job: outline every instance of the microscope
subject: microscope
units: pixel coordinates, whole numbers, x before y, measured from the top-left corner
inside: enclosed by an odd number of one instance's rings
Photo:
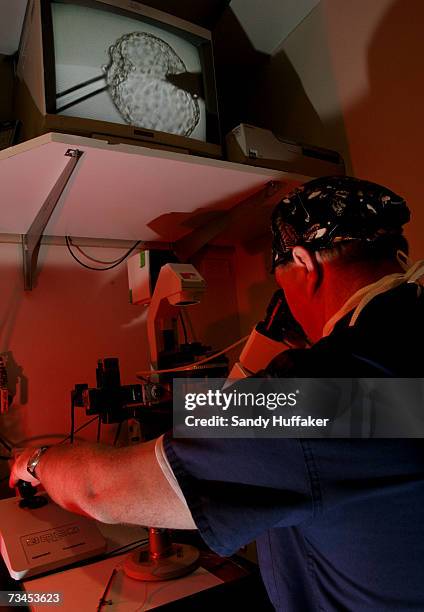
[[[229,376],[226,386],[234,381],[254,375],[265,369],[276,356],[292,348],[308,348],[309,342],[302,328],[293,316],[289,308],[283,290],[279,289],[273,295],[267,308],[265,318],[256,324],[244,346],[238,360],[233,367]]]
[[[181,375],[187,377],[199,375],[226,376],[228,369],[228,360],[224,357],[210,360],[205,368],[196,368],[196,360],[209,355],[211,349],[197,342],[188,343],[186,337],[182,343],[178,334],[181,323],[181,310],[199,303],[206,289],[206,283],[193,265],[170,262],[160,266],[154,279],[145,264],[138,268],[147,294],[136,302],[148,306],[147,331],[152,375],[140,377],[143,382],[133,385],[121,386],[118,359],[110,358],[99,361],[96,373],[97,388],[90,388],[86,385],[76,385],[73,394],[73,405],[84,407],[87,415],[98,415],[104,423],[118,423],[128,419],[139,422],[143,441],[154,438],[172,427],[172,378]],[[160,581],[177,578],[195,570],[199,560],[199,551],[191,545],[171,542],[169,530],[148,527],[149,543],[130,554],[124,564],[124,572],[132,578],[145,581]],[[130,285],[133,298],[137,295],[134,284],[137,280],[132,277]],[[179,372],[171,371],[189,365],[193,369]],[[137,255],[133,258],[138,266],[141,257]],[[129,262],[129,267],[133,266],[134,262]]]

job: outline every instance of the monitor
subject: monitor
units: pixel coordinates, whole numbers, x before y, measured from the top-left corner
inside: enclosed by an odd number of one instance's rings
[[[220,157],[221,149],[214,70],[211,32],[198,26],[132,0],[30,0],[24,24],[18,67],[18,76],[21,83],[21,108],[35,107],[43,117],[43,131],[61,131],[106,138],[112,141],[150,143],[161,147]]]

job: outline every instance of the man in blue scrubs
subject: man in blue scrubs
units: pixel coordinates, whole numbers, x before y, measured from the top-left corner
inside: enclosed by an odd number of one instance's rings
[[[119,449],[92,444],[64,445],[41,449],[27,449],[15,460],[10,481],[12,487],[18,478],[43,484],[52,499],[65,508],[111,523],[122,522],[183,529],[198,529],[205,542],[219,554],[229,555],[256,538],[262,575],[275,609],[282,612],[375,612],[424,611],[424,446],[421,439],[175,439],[168,433],[154,442]],[[407,248],[401,229],[409,219],[409,211],[403,199],[382,186],[348,177],[330,177],[311,181],[284,198],[273,213],[273,266],[278,284],[284,289],[290,308],[312,343],[311,349],[290,349],[272,361],[263,374],[278,377],[423,377],[424,293],[416,282],[424,272],[418,265],[404,272],[406,257],[397,253]]]
[[[274,607],[281,612],[402,611],[424,611],[424,445],[422,439],[361,439],[175,440],[165,437],[165,451],[202,536],[211,548],[222,554],[232,554],[241,545],[256,538],[262,575]],[[281,377],[422,377],[424,372],[422,353],[424,345],[424,291],[415,283],[410,283],[397,259],[397,250],[406,248],[401,226],[410,218],[404,199],[378,185],[345,177],[312,180],[284,199],[273,212],[273,264],[278,284],[284,289],[290,308],[314,345],[309,349],[293,349],[281,354],[267,367],[267,375]],[[386,281],[375,285],[384,276]]]

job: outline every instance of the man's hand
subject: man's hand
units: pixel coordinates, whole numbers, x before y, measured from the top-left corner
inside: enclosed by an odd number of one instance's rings
[[[27,470],[27,465],[30,458],[35,451],[37,447],[28,447],[23,449],[17,449],[13,451],[13,458],[9,463],[11,470],[9,481],[9,487],[14,488],[20,479],[28,482],[33,486],[39,486],[40,481],[31,476],[31,475]]]

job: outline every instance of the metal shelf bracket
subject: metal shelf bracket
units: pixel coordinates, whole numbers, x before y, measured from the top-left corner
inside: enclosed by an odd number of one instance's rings
[[[67,184],[83,152],[77,149],[68,149],[64,155],[70,158],[65,167],[36,216],[26,234],[21,237],[23,257],[24,290],[29,291],[34,289],[37,266],[39,249],[45,228],[59,200],[61,195]]]

